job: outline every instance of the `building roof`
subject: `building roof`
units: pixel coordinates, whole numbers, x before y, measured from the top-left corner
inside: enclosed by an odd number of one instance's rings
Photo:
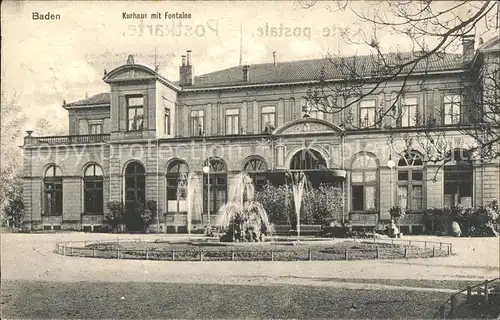
[[[495,51],[499,51],[500,49],[500,36],[498,36],[490,39],[484,43],[479,47],[479,50],[483,52]]]
[[[65,104],[65,106],[70,107],[77,106],[94,105],[109,104],[110,102],[110,94],[108,93],[99,93],[88,98]]]
[[[372,56],[361,56],[357,57],[347,57],[283,62],[275,63],[255,64],[249,66],[249,81],[243,81],[243,73],[242,66],[234,67],[194,77],[194,84],[189,88],[198,88],[226,86],[289,83],[319,80],[322,71],[326,80],[334,80],[344,78],[350,74],[352,70],[356,70],[356,76],[370,76],[373,69],[381,67],[373,67],[377,64]],[[413,72],[423,72],[442,71],[459,69],[464,66],[461,54],[443,54],[433,56],[426,60],[420,61]],[[402,53],[398,56],[394,54],[384,56],[389,62],[385,64],[391,65],[394,63],[401,64],[400,59],[404,62],[414,58],[413,53]]]
[[[360,56],[356,57],[341,57],[337,58],[294,61],[285,62],[257,64],[249,65],[249,81],[243,81],[243,66],[238,66],[201,75],[194,77],[194,85],[185,88],[198,89],[216,87],[233,87],[245,85],[268,85],[290,83],[305,82],[319,80],[322,71],[326,80],[346,79],[346,75],[352,74],[352,70],[356,70],[356,76],[370,76],[375,62],[373,56]],[[461,54],[439,54],[419,62],[413,72],[432,72],[461,69],[465,66]],[[111,103],[109,93],[100,93],[89,98],[66,104],[67,107],[107,104]],[[401,53],[397,54],[389,54],[385,56],[389,64],[394,63],[400,64],[406,60],[414,59],[414,53]]]

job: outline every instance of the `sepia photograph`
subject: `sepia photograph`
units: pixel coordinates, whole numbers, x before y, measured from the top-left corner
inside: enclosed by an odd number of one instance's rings
[[[1,3],[1,104],[0,195],[1,285],[0,317],[4,319],[500,319],[500,1],[371,0],[209,1],[5,1]]]

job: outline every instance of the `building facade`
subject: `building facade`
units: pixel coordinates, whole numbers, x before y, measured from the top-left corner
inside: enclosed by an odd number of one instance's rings
[[[24,139],[24,173],[25,227],[32,230],[51,229],[95,230],[107,224],[105,213],[108,201],[122,201],[127,209],[147,200],[155,200],[159,210],[150,227],[161,232],[186,232],[189,225],[194,230],[203,228],[230,196],[237,173],[247,171],[257,186],[267,183],[284,184],[284,172],[305,171],[313,184],[334,183],[344,190],[345,200],[340,220],[350,220],[354,226],[373,227],[389,221],[389,209],[396,204],[407,208],[401,224],[404,233],[424,232],[423,214],[427,208],[459,205],[479,207],[499,198],[499,162],[467,160],[467,150],[455,149],[449,161],[432,163],[425,160],[425,152],[417,147],[409,149],[402,136],[419,134],[422,123],[414,114],[419,114],[421,119],[437,118],[439,130],[448,132],[450,137],[467,140],[455,126],[468,120],[463,116],[464,97],[459,94],[463,75],[474,70],[474,65],[489,60],[476,58],[482,54],[498,59],[499,41],[488,42],[488,52],[464,50],[464,55],[447,55],[434,61],[431,69],[414,72],[407,80],[404,101],[396,112],[401,116],[382,118],[380,125],[374,125],[378,116],[392,104],[402,86],[402,79],[388,80],[383,90],[340,112],[326,113],[310,108],[308,93],[321,72],[328,79],[339,79],[338,71],[326,59],[239,66],[195,77],[190,51],[182,58],[179,82],[170,81],[151,68],[136,63],[131,55],[125,64],[105,73],[103,80],[111,90],[80,101],[62,104],[68,112],[69,136],[37,137],[30,132]],[[198,194],[199,201],[178,190],[189,182],[189,192]],[[127,221],[128,230],[141,229],[138,222]],[[188,205],[193,212],[190,224],[187,220]],[[202,172],[205,165],[210,168],[209,174]]]

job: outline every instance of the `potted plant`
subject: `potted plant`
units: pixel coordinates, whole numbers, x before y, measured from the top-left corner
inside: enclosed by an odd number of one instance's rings
[[[401,236],[400,229],[400,220],[404,217],[405,213],[404,209],[398,206],[392,206],[389,211],[391,219],[391,236],[393,237],[397,236]],[[396,227],[395,222],[399,223],[398,224],[398,227]]]
[[[107,203],[107,205],[106,218],[111,227],[114,233],[118,231],[118,227],[122,222],[125,210],[123,203],[120,201],[118,201],[114,200],[116,201],[111,201]]]

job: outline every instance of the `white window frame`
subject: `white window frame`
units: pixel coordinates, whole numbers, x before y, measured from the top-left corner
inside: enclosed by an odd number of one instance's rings
[[[275,128],[276,126],[276,106],[270,105],[266,106],[262,106],[260,114],[261,124],[261,132],[263,132],[264,131],[266,127],[266,123],[271,121],[267,121],[267,116],[273,115],[272,116],[273,120],[271,123]]]
[[[418,97],[414,97],[410,96],[411,97],[406,97],[402,98],[400,106],[400,127],[414,127],[417,125],[417,121],[416,117],[417,113],[417,109],[419,108],[419,101]]]
[[[455,125],[460,124],[461,118],[461,98],[459,94],[449,93],[444,95],[443,100],[443,125]],[[458,99],[458,104],[457,102]]]
[[[89,120],[89,134],[102,134],[103,132],[103,121],[101,120]],[[98,126],[99,126],[100,129],[98,133],[93,133],[92,128]]]
[[[225,128],[225,134],[228,135],[234,135],[239,134],[240,130],[240,112],[239,108],[228,108],[226,109],[225,110],[224,120]]]
[[[203,132],[204,131],[205,125],[205,121],[204,110],[202,109],[196,109],[194,110],[190,110],[189,123],[189,131],[191,136],[200,136],[199,132],[200,128]],[[198,121],[197,128],[193,128],[193,120],[196,118],[200,118],[202,119],[201,124],[201,128],[199,127],[200,123],[199,119]]]
[[[366,99],[359,102],[359,121],[360,127],[365,128],[374,127],[376,122],[376,99]],[[365,116],[368,115],[368,121],[369,122],[365,123]],[[372,113],[372,119],[370,119],[369,111],[373,112]],[[364,113],[365,108],[367,110],[368,114]]]

